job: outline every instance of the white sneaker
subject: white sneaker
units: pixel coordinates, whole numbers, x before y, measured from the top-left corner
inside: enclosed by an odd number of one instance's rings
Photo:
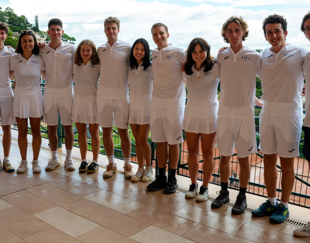
[[[103,174],[104,179],[105,178],[109,178],[112,177],[117,170],[117,168],[116,164],[114,165],[109,163],[106,168],[106,170]]]
[[[40,173],[41,171],[41,169],[39,165],[38,166],[39,162],[40,161],[33,161],[32,164],[33,173]]]
[[[200,187],[200,191],[199,193],[196,197],[196,201],[206,201],[208,198],[208,189],[206,187],[202,186]]]
[[[144,172],[142,179],[143,182],[148,182],[152,180],[153,173],[153,169],[152,166],[146,166]]]
[[[185,197],[188,198],[194,198],[196,196],[198,189],[198,185],[192,184],[191,183],[189,190],[185,193]]]
[[[49,160],[48,164],[45,169],[47,171],[51,171],[55,169],[56,167],[60,166],[60,161],[59,163],[58,157],[57,159],[53,159]]]
[[[24,160],[20,162],[20,165],[17,170],[17,173],[24,173],[28,168],[28,164],[27,160]]]
[[[134,174],[132,170],[132,165],[130,164],[125,164],[123,168],[124,168],[124,172],[126,180],[127,179],[131,179],[131,178]]]
[[[134,174],[131,178],[131,181],[136,182],[141,180],[144,173],[144,169],[142,168],[138,168],[138,170],[135,175]]]
[[[309,221],[306,225],[301,228],[296,228],[293,232],[296,236],[307,237],[309,237],[310,235],[310,223]]]
[[[74,171],[75,170],[75,166],[74,168],[73,163],[71,159],[66,159],[64,165],[65,165],[65,169],[68,171]]]

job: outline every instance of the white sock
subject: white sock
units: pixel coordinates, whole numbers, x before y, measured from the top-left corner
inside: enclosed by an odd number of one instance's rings
[[[20,162],[25,162],[28,166],[28,161],[27,160],[23,160]]]
[[[53,160],[58,158],[57,154],[57,150],[55,151],[51,151],[52,155],[52,158]]]
[[[288,207],[288,202],[282,202],[281,200],[280,204],[283,204],[287,209]]]
[[[66,160],[71,160],[71,158],[72,150],[66,150]]]
[[[9,160],[9,157],[4,157],[3,161],[5,161]]]
[[[96,161],[95,160],[91,161],[96,164],[100,164]]]
[[[268,197],[268,199],[271,205],[274,206],[277,204],[276,199],[276,197]]]
[[[115,167],[114,156],[115,155],[110,155],[112,156],[107,156],[109,163],[109,164],[113,164]]]
[[[124,158],[125,165],[128,164],[130,164],[130,158]]]

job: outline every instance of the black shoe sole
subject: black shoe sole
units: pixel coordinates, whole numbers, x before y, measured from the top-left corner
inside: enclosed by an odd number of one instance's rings
[[[165,193],[170,194],[175,193],[177,188],[178,188],[178,185],[175,186],[177,187],[173,190],[167,190],[165,187],[164,192]]]
[[[247,208],[247,204],[246,203],[245,209],[242,211],[235,211],[233,207],[232,210],[232,214],[239,215],[243,214],[244,213],[246,208]]]
[[[224,205],[230,202],[230,199],[229,198],[225,201],[224,202],[222,205],[217,205],[212,203],[211,206],[213,208],[220,208]]]

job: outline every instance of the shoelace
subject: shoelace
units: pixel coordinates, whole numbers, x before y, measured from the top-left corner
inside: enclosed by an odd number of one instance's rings
[[[11,166],[10,162],[8,161],[10,160],[7,160],[3,162],[6,166]]]
[[[33,165],[37,165],[38,166],[40,162],[41,161],[34,162],[34,161],[30,163]]]
[[[308,233],[310,232],[310,222],[309,222],[302,228]]]
[[[48,164],[49,165],[53,165],[57,162],[55,161],[57,160],[53,159],[49,161]]]
[[[20,166],[26,167],[27,166],[27,162],[21,161],[19,163]]]
[[[66,163],[66,165],[73,165],[73,164],[72,160],[67,160]]]

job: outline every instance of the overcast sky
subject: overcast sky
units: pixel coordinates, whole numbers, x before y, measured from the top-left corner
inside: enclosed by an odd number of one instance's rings
[[[269,46],[263,35],[262,24],[263,19],[270,14],[275,13],[284,15],[288,22],[288,31],[287,42],[296,45],[310,49],[310,42],[306,40],[305,36],[300,30],[300,26],[302,18],[310,9],[310,0],[259,0],[255,1],[251,0],[160,0],[156,1],[130,0],[77,0],[73,1],[69,0],[55,0],[51,1],[33,0],[0,0],[0,4],[4,9],[8,6],[14,9],[15,13],[19,15],[25,15],[30,23],[34,23],[34,16],[38,14],[40,30],[47,30],[47,24],[50,19],[56,17],[61,19],[64,24],[64,29],[67,34],[76,38],[76,45],[82,40],[87,38],[93,40],[97,46],[107,41],[103,29],[103,20],[109,16],[114,16],[119,18],[121,23],[119,38],[132,44],[138,38],[142,37],[148,40],[151,48],[155,47],[151,35],[150,29],[153,23],[158,22],[163,22],[168,26],[170,35],[169,42],[176,46],[182,47],[186,49],[190,41],[196,37],[203,37],[211,46],[212,55],[216,55],[218,49],[222,46],[226,46],[220,34],[222,25],[229,17],[233,15],[242,16],[248,23],[250,32],[249,36],[244,45],[252,49],[263,49]]]

